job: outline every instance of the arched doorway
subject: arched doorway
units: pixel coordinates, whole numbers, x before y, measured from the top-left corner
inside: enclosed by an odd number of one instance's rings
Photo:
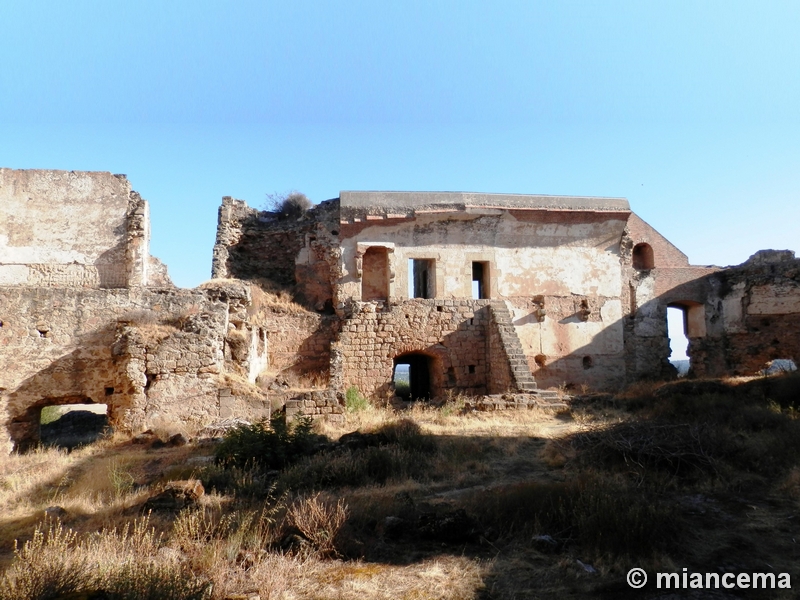
[[[393,382],[396,394],[405,400],[430,399],[433,395],[432,391],[433,385],[433,358],[425,354],[417,352],[410,352],[398,356],[394,359]]]
[[[59,402],[48,403],[41,407],[39,414],[39,440],[42,444],[70,449],[97,441],[109,429],[108,405],[94,403],[91,399],[87,398],[81,402],[57,403]]]

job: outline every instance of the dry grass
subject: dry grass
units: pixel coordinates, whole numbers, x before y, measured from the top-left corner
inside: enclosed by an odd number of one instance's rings
[[[279,285],[272,281],[264,279],[256,279],[251,281],[252,305],[247,309],[252,318],[252,322],[258,325],[263,323],[259,322],[259,314],[265,311],[287,314],[302,314],[310,311],[294,300],[294,290]]]
[[[350,447],[329,442],[278,472],[247,467],[200,469],[192,457],[212,450],[191,446],[153,450],[113,439],[66,454],[51,450],[13,456],[0,464],[0,552],[6,566],[5,597],[35,597],[9,587],[30,573],[64,582],[99,550],[116,564],[131,565],[122,581],[140,591],[147,582],[213,584],[212,599],[259,593],[261,598],[547,598],[623,597],[628,591],[623,576],[632,565],[652,570],[741,571],[791,572],[796,579],[800,525],[795,522],[800,486],[796,428],[800,425],[788,383],[740,382],[732,390],[719,383],[664,390],[649,385],[614,399],[574,408],[571,415],[551,415],[537,410],[460,414],[457,397],[440,407],[418,404],[401,413],[373,406],[347,415],[345,425],[318,424],[315,432],[333,440],[357,428],[376,435],[377,445]],[[212,478],[229,482],[203,497],[198,506],[178,514],[153,514],[148,522],[129,510],[167,479],[200,476],[210,491]],[[479,538],[456,542],[426,538],[418,527],[433,515],[450,513],[462,509],[479,527]],[[55,503],[67,509],[62,528],[51,535],[42,510]],[[399,532],[389,536],[391,522],[403,522]],[[193,592],[174,587],[183,599]],[[14,559],[13,538],[21,539]],[[786,598],[772,591],[763,597]]]

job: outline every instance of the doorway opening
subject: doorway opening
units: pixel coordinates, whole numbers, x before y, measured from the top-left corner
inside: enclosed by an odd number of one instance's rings
[[[405,400],[430,399],[432,395],[432,358],[420,353],[407,353],[394,358],[393,382],[396,395]]]
[[[686,324],[686,309],[681,306],[671,306],[667,308],[667,319],[669,342],[671,353],[668,359],[678,371],[678,376],[682,377],[687,375],[690,367],[690,360],[687,353],[689,341]]]
[[[109,425],[108,420],[108,408],[107,404],[85,403],[75,404],[56,404],[46,405],[41,409],[39,423],[39,437],[42,444],[62,448],[71,449],[95,442],[107,433]]]

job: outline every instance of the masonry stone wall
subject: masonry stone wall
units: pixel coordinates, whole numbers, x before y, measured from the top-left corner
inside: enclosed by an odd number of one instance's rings
[[[690,352],[693,370],[698,376],[753,375],[763,368],[768,361],[780,358],[791,359],[800,365],[800,262],[791,251],[759,251],[742,265],[721,270],[707,278],[708,294],[705,305],[707,334],[703,337],[690,340]]]
[[[0,445],[23,447],[38,440],[39,414],[43,406],[79,403],[107,404],[110,423],[122,430],[144,429],[157,423],[170,421],[194,428],[220,416],[219,389],[225,386],[226,363],[224,350],[232,323],[230,307],[237,304],[229,298],[222,300],[214,291],[138,288],[108,290],[14,286],[4,289],[0,297]]]
[[[251,320],[266,333],[267,340],[267,361],[265,367],[270,373],[276,374],[288,372],[305,380],[328,383],[331,358],[331,344],[339,332],[340,321],[336,316],[322,315],[313,312],[262,308]]]
[[[281,286],[293,286],[300,302],[320,311],[332,307],[334,266],[338,258],[338,201],[323,202],[298,218],[286,218],[277,213],[251,208],[243,201],[225,197],[219,210],[217,235],[212,262],[212,278],[263,279]]]
[[[390,392],[395,357],[409,353],[420,353],[430,358],[432,391],[434,395],[443,395],[449,390],[478,394],[486,392],[487,382],[491,376],[486,349],[489,318],[487,301],[443,299],[431,300],[416,299],[389,306],[355,302],[351,308],[352,312],[342,325],[342,331],[334,346],[334,386],[343,389],[355,384],[364,395],[386,397]]]
[[[324,419],[330,422],[344,423],[345,400],[343,392],[333,390],[318,390],[295,395],[285,402],[285,414],[288,419],[293,419],[304,416],[314,419]]]
[[[621,246],[630,213],[624,206],[611,205],[608,210],[587,211],[588,200],[578,199],[580,211],[555,208],[546,210],[522,207],[460,210],[455,206],[411,213],[357,216],[343,209],[343,218],[352,217],[342,224],[342,261],[338,303],[339,307],[350,297],[360,298],[368,267],[366,250],[373,247],[388,247],[389,303],[400,302],[409,297],[410,259],[428,259],[433,274],[431,287],[436,298],[468,298],[472,296],[472,263],[481,262],[487,271],[487,296],[510,301],[514,326],[533,375],[543,388],[569,383],[590,385],[594,390],[618,387],[626,378],[625,343],[622,320],[628,307],[622,305],[627,267]]]

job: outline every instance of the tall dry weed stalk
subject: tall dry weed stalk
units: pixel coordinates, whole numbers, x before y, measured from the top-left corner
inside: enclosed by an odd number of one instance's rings
[[[337,554],[335,543],[337,536],[347,520],[349,513],[347,506],[341,498],[335,503],[326,499],[318,492],[314,495],[299,499],[290,506],[287,514],[289,523],[298,529],[320,555],[329,557]]]

